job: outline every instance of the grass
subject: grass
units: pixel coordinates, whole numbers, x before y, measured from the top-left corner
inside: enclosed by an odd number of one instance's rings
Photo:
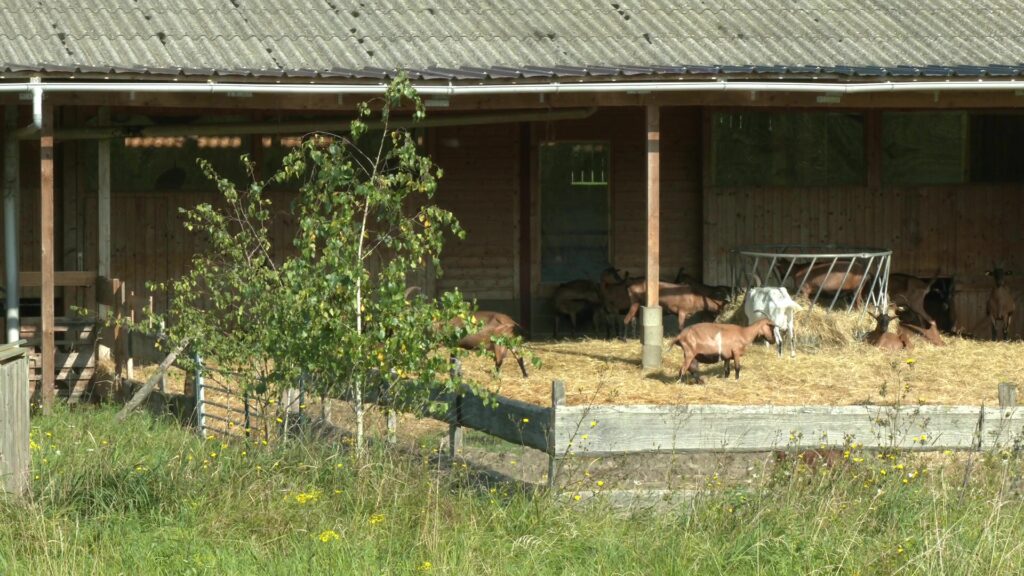
[[[865,453],[852,446],[831,468],[794,459],[753,469],[748,479],[725,486],[710,469],[695,499],[683,505],[625,509],[608,506],[595,477],[586,489],[598,491],[596,499],[552,498],[514,484],[487,484],[461,464],[450,469],[414,449],[373,449],[360,461],[343,445],[303,439],[265,447],[200,438],[170,422],[138,414],[124,424],[114,424],[112,408],[58,410],[33,421],[33,494],[28,504],[0,499],[0,573],[9,574],[419,574],[934,574],[1017,574],[1024,568],[1024,516],[1020,480],[1024,468],[1019,457],[1008,453],[976,455],[965,486],[963,458],[941,455],[922,457]]]

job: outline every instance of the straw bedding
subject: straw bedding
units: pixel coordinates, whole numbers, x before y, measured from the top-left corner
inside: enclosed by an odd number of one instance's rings
[[[947,346],[937,348],[916,337],[914,351],[901,353],[883,352],[859,341],[875,324],[868,315],[858,312],[824,312],[821,308],[805,309],[796,315],[797,356],[790,359],[788,343],[783,358],[760,342],[751,344],[742,360],[741,380],[721,378],[722,364],[700,365],[706,384],[685,384],[677,382],[682,356],[680,348],[665,349],[663,369],[645,373],[640,369],[640,342],[590,339],[570,341],[527,343],[526,348],[543,362],[540,368],[530,367],[530,377],[523,380],[513,359],[507,358],[500,377],[494,376],[492,359],[472,355],[463,361],[464,376],[502,395],[540,405],[550,405],[551,382],[557,378],[565,383],[568,404],[700,404],[837,405],[914,403],[952,405],[997,405],[997,384],[1006,381],[1024,383],[1024,344],[980,341],[944,336]],[[725,310],[720,320],[743,324],[742,299]],[[184,374],[172,369],[168,389],[180,392]],[[137,377],[146,377],[152,368],[136,369]],[[894,321],[889,328],[895,332],[898,323]]]
[[[1024,383],[1024,344],[977,341],[945,336],[946,346],[937,348],[916,337],[913,351],[900,353],[884,352],[859,341],[875,324],[868,315],[857,312],[824,312],[819,308],[796,315],[797,357],[789,358],[788,343],[782,359],[762,343],[751,344],[742,360],[741,380],[721,378],[723,364],[700,365],[706,384],[699,385],[678,383],[682,352],[677,346],[665,352],[663,369],[644,374],[640,366],[641,345],[635,339],[627,342],[586,339],[574,341],[528,343],[527,348],[542,360],[542,367],[532,369],[529,379],[523,379],[514,363],[507,362],[499,379],[493,376],[493,364],[484,358],[470,358],[465,363],[464,374],[503,395],[541,405],[550,405],[551,380],[560,379],[566,384],[567,403],[574,405],[599,404],[695,404],[842,405],[912,403],[955,405],[996,405],[998,383],[1008,381]],[[743,323],[741,303],[735,303],[722,316],[722,320]],[[898,323],[894,321],[889,328],[895,332]]]

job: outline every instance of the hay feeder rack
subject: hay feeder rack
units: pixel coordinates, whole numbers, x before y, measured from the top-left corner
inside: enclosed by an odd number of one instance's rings
[[[807,265],[818,270],[826,269],[826,275],[843,274],[840,285],[845,285],[851,273],[863,271],[863,275],[856,289],[851,294],[846,309],[851,310],[859,297],[863,297],[865,303],[864,310],[872,305],[881,310],[888,310],[888,284],[892,251],[879,248],[833,245],[770,244],[737,248],[731,254],[731,282],[734,292],[741,292],[752,286],[784,286],[790,289],[792,294],[798,294],[810,275],[805,273],[799,283],[794,272],[798,266]],[[820,287],[810,296],[812,306],[818,305],[819,301],[830,311],[836,309],[842,291],[827,293]]]

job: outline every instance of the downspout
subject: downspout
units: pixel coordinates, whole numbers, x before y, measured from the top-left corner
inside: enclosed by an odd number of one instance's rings
[[[6,342],[11,343],[19,340],[20,328],[20,317],[19,254],[18,227],[20,196],[19,159],[20,143],[15,134],[18,120],[18,106],[9,104],[5,109],[4,158],[4,241],[5,275]]]

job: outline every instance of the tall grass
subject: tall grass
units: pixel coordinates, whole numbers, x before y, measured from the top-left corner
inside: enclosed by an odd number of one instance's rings
[[[1009,454],[978,455],[965,488],[961,460],[939,456],[922,461],[850,450],[829,467],[790,459],[748,485],[722,486],[710,475],[706,489],[685,505],[632,509],[614,508],[603,498],[551,497],[510,484],[485,484],[460,464],[449,469],[429,456],[376,448],[358,462],[345,446],[302,440],[271,447],[199,438],[171,423],[140,414],[116,426],[110,409],[82,409],[33,421],[33,496],[28,504],[0,500],[0,574],[499,574],[1019,574],[1024,566],[1024,512],[1018,488],[1022,461]]]

